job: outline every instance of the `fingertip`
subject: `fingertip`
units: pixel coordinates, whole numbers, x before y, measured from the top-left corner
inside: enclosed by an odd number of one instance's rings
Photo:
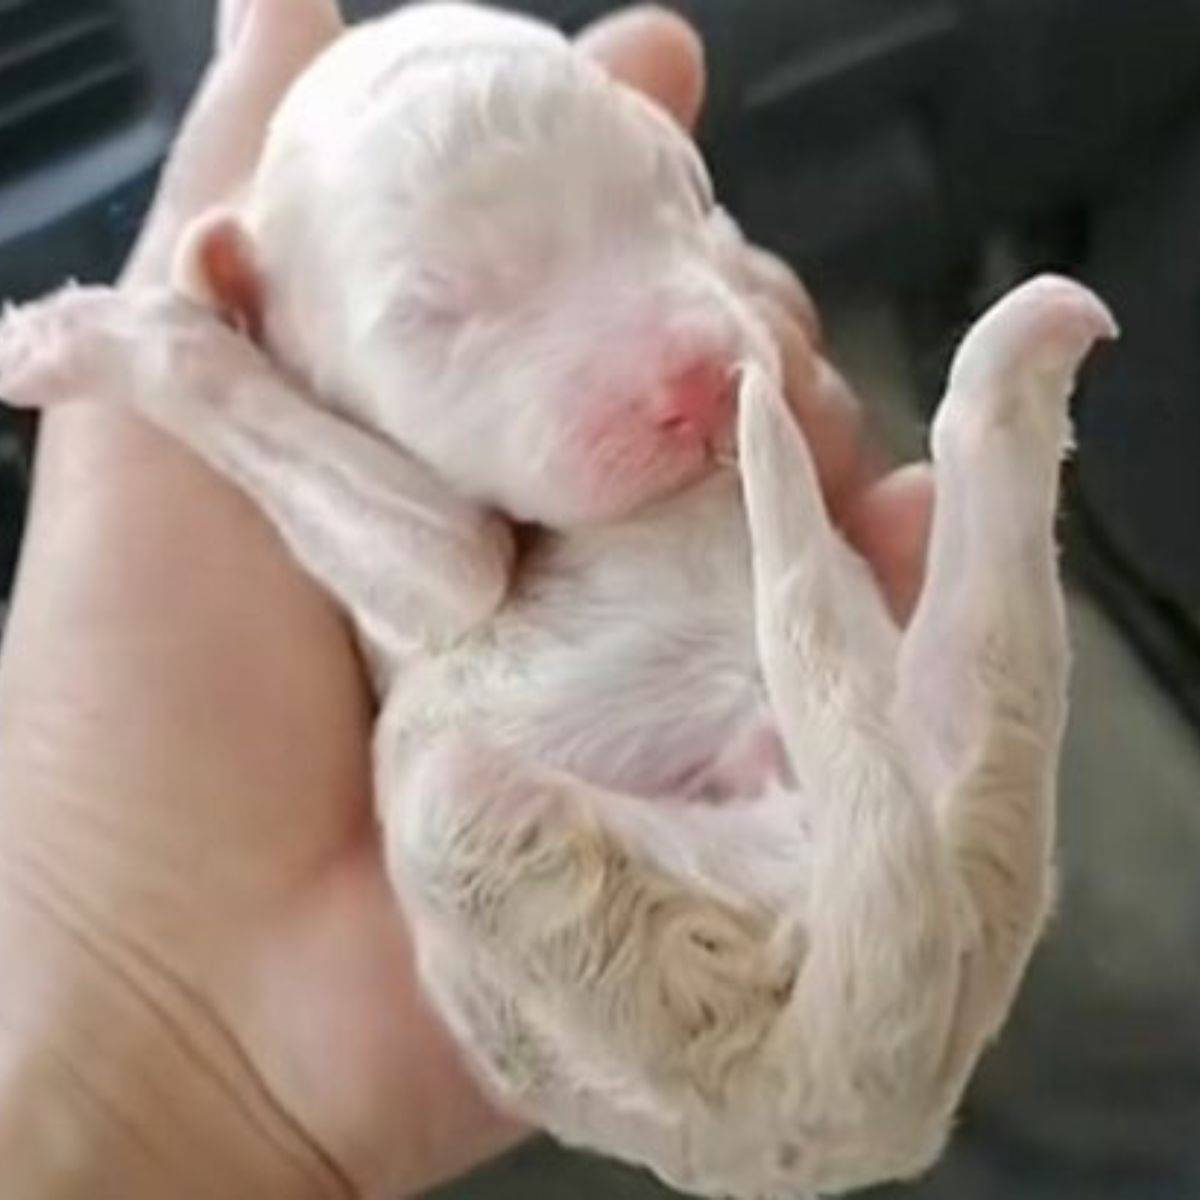
[[[232,48],[238,54],[245,53],[252,58],[278,61],[285,71],[290,67],[295,74],[344,30],[344,23],[337,0],[228,0],[235,11],[240,7],[244,10],[235,29],[235,39]]]
[[[600,20],[583,31],[578,40],[579,47],[598,60],[617,78],[657,102],[688,130],[692,130],[698,121],[706,88],[705,52],[702,40],[693,26],[679,14],[654,4],[627,9]]]
[[[754,246],[748,246],[746,250],[751,276],[758,288],[771,297],[803,331],[813,348],[820,353],[824,348],[824,332],[819,313],[813,298],[790,265],[776,254]]]

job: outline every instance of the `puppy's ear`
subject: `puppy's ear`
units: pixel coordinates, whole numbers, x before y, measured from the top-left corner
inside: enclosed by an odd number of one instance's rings
[[[225,321],[257,341],[262,335],[265,297],[264,280],[257,262],[253,241],[236,215],[231,210],[217,209],[197,219],[184,234],[178,249],[173,271],[175,287],[184,295],[213,310]]]

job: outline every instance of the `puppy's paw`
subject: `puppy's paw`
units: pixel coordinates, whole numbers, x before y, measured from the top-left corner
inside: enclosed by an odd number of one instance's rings
[[[96,331],[105,328],[119,299],[111,289],[69,286],[47,298],[21,306],[7,306],[0,321],[0,397],[12,407],[39,408],[79,398],[89,390],[95,355],[91,340]]]
[[[128,406],[152,415],[185,393],[217,402],[228,393],[231,381],[271,373],[269,364],[255,345],[224,325],[213,314],[163,289],[128,291],[70,285],[43,300],[7,309],[0,320],[0,398],[15,408],[43,408],[78,399]]]
[[[990,368],[1000,374],[1015,371],[1074,369],[1096,341],[1115,339],[1119,333],[1115,319],[1102,301],[1086,288],[1070,279],[1044,274],[1021,285],[994,306],[964,343],[959,365],[972,355],[981,371]]]
[[[1097,341],[1116,339],[1119,330],[1109,310],[1093,293],[1069,279],[1045,275],[1024,284],[997,303],[968,333],[953,363],[948,393],[933,427],[935,457],[981,452],[999,430],[1008,430],[1032,445],[1044,445],[1057,454],[1069,445],[1068,404],[1079,368]]]

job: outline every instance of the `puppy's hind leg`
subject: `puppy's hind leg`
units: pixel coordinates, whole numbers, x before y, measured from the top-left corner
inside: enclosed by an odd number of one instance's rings
[[[976,926],[964,964],[966,972],[944,1079],[950,1093],[958,1089],[979,1051],[1006,1013],[1051,900],[1055,777],[1065,714],[1068,650],[1054,536],[1060,460],[1069,438],[1068,402],[1077,369],[1096,339],[1116,335],[1112,319],[1097,298],[1071,282],[1046,276],[1017,289],[987,314],[969,334],[959,353],[931,435],[938,488],[928,579],[902,650],[896,718],[921,779],[938,798],[939,819],[964,892],[969,918]]]
[[[744,843],[760,834],[755,817],[724,824],[724,843],[715,845],[710,832],[722,819],[704,806],[662,807],[591,786],[574,776],[529,762],[470,736],[455,734],[436,738],[401,774],[381,769],[381,790],[397,802],[383,806],[387,845],[394,878],[434,920],[448,922],[497,955],[518,976],[544,990],[542,1005],[573,1013],[579,1032],[600,1031],[614,1054],[628,1053],[631,1068],[674,1060],[682,1082],[707,1027],[761,1001],[760,988],[773,995],[788,982],[787,948],[773,945],[775,916],[737,887],[717,885],[702,860],[714,849],[754,864]],[[707,991],[710,1008],[683,1013]],[[683,993],[691,984],[699,989],[690,1001]]]
[[[794,914],[776,912],[731,876],[722,881],[707,859],[744,863],[744,872],[769,869],[769,855],[799,859],[800,832],[771,824],[769,813],[751,808],[734,820],[710,806],[662,806],[596,788],[571,775],[524,760],[464,733],[438,737],[406,766],[379,764],[390,875],[412,912],[425,978],[509,1102],[560,1137],[648,1163],[678,1186],[714,1189],[713,1164],[760,1125],[750,1111],[724,1137],[693,1143],[687,1112],[723,1111],[746,1078],[788,997],[803,955],[803,939]],[[479,1016],[480,996],[488,993],[523,1020]],[[504,1046],[496,1046],[496,1030],[506,1030]]]

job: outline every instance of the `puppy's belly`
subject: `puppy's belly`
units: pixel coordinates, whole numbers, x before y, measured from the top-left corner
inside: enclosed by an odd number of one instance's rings
[[[567,772],[595,786],[652,800],[720,803],[761,796],[775,784],[788,785],[792,779],[783,747],[751,661],[732,671],[727,648],[712,642],[712,655],[697,651],[695,644],[674,647],[660,640],[653,648],[626,646],[629,656],[596,653],[596,669],[549,671],[540,684],[529,679],[519,691],[486,705],[486,721],[504,745],[526,757]]]
[[[773,785],[792,786],[793,781],[782,740],[773,724],[765,717],[752,719],[734,735],[726,746],[681,782],[680,793],[684,799],[721,802],[752,798],[765,794]]]
[[[600,754],[592,760],[571,764],[574,773],[596,785],[654,800],[717,803],[735,802],[760,797],[776,786],[791,787],[793,779],[781,738],[769,720],[749,716],[701,744],[668,756],[661,746],[648,741],[643,754],[614,771],[612,759]],[[542,758],[551,761],[556,757],[552,752]]]

